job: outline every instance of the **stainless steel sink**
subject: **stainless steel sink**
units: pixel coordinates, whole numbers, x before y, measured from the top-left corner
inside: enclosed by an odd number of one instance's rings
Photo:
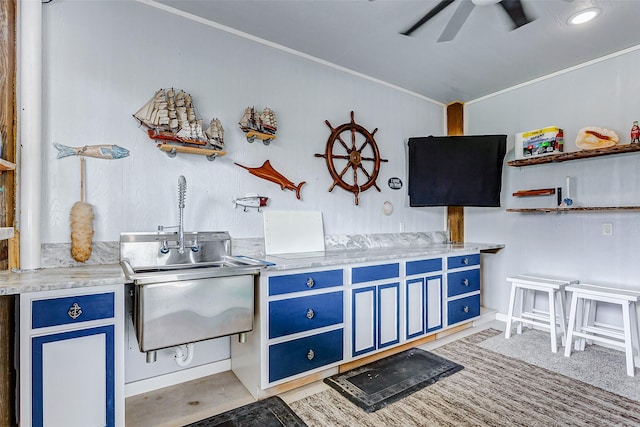
[[[120,254],[121,264],[127,281],[134,284],[134,322],[140,350],[147,352],[213,338],[247,332],[253,329],[254,289],[255,278],[264,264],[249,259],[235,257],[230,254],[231,242],[228,232],[195,232],[169,233],[161,231],[153,233],[122,233],[120,237]]]

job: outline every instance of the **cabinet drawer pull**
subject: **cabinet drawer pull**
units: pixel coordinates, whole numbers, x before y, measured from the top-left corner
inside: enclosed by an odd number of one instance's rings
[[[75,320],[76,319],[82,314],[82,310],[78,303],[74,302],[72,306],[69,309],[67,313],[71,318]]]
[[[308,288],[312,288],[315,284],[314,279],[312,278],[308,278],[306,282],[306,284]]]
[[[309,319],[313,319],[315,314],[313,310],[313,309],[309,308],[306,314],[306,317]]]
[[[469,279],[467,278],[466,277],[463,281],[464,286],[469,286]]]
[[[463,258],[462,262],[464,265],[468,265],[469,263],[469,259],[465,257],[466,258]]]
[[[307,359],[309,360],[313,360],[315,356],[315,354],[312,349],[309,349],[307,355]]]
[[[464,313],[469,313],[469,306],[464,306],[464,307],[463,309]]]

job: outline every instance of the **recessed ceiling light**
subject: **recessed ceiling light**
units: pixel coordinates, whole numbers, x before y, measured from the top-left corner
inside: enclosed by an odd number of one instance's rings
[[[590,8],[581,11],[575,14],[569,19],[569,23],[575,25],[582,24],[592,20],[599,14],[600,10],[597,8]]]

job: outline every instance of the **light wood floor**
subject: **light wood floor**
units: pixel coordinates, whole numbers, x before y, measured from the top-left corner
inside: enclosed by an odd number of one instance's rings
[[[179,427],[226,411],[256,401],[230,370],[222,373],[206,377],[150,392],[126,398],[126,427]],[[504,330],[504,323],[493,320],[479,325],[422,345],[422,349],[429,350],[484,329],[491,327]],[[285,402],[290,403],[316,393],[326,390],[327,386],[323,382],[319,381],[279,395]]]

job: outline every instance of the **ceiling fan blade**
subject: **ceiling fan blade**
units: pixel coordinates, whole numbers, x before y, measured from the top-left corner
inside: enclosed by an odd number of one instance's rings
[[[453,40],[467,19],[473,9],[474,9],[475,5],[471,0],[461,0],[460,4],[457,8],[437,41],[440,42],[444,42]]]
[[[535,20],[528,17],[520,0],[502,0],[500,4],[512,20],[514,25],[513,30]]]
[[[435,16],[445,8],[456,0],[443,0],[431,10],[418,21],[411,27],[407,30],[399,34],[408,36],[410,35],[429,20]]]

